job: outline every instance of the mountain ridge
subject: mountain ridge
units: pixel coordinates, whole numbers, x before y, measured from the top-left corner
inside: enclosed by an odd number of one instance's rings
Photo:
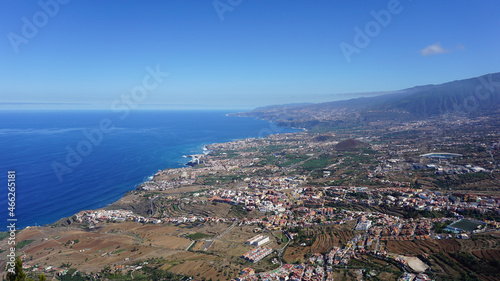
[[[289,104],[260,107],[248,112],[237,113],[232,115],[254,117],[275,122],[282,126],[303,127],[309,128],[314,127],[335,126],[342,124],[362,123],[389,120],[403,121],[408,120],[418,120],[451,114],[466,115],[488,114],[500,109],[500,71],[476,77],[436,84],[420,85],[376,96],[362,97],[352,99],[310,104]]]

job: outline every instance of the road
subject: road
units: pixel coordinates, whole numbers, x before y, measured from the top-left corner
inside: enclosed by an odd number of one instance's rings
[[[231,226],[222,233],[215,238],[215,239],[219,239],[232,229],[237,223],[237,221],[235,221]]]
[[[280,266],[284,265],[283,264],[282,256],[284,252],[284,251],[288,245],[291,241],[290,237],[287,236],[288,240],[287,242],[281,249],[277,250],[276,250],[278,254],[278,258],[279,258],[281,264]],[[276,236],[273,232],[270,232],[278,241],[282,239],[281,238]],[[284,233],[283,235],[285,235]]]
[[[206,240],[203,246],[203,251],[209,250],[208,249],[216,239],[217,240],[224,241],[220,239],[222,237],[234,227],[238,222],[236,220],[232,225],[227,228],[226,230],[216,237],[214,239],[210,240]]]
[[[377,252],[381,249],[379,248],[380,246],[380,237],[377,237],[376,240],[375,252]]]
[[[150,217],[154,216],[155,213],[154,208],[154,201],[159,197],[158,195],[156,196],[155,197],[151,199],[151,207],[152,213]]]
[[[291,241],[290,238],[288,241],[281,249],[277,250],[279,259],[280,261],[280,266],[283,266],[283,263],[282,256],[284,252],[284,251],[288,245]]]

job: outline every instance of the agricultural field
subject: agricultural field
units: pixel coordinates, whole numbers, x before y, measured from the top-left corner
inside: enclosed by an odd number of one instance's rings
[[[421,240],[407,241],[387,241],[386,248],[387,252],[399,254],[419,256],[426,263],[431,266],[431,272],[437,276],[454,276],[457,278],[464,278],[471,272],[476,272],[477,276],[485,280],[496,280],[490,278],[498,272],[500,256],[500,239],[496,236],[488,234],[479,234],[470,239]]]
[[[305,230],[303,235],[306,237],[304,241],[311,238],[309,245],[303,246],[300,245],[300,237],[296,238],[293,242],[285,251],[283,255],[284,261],[291,263],[297,261],[303,262],[305,260],[305,256],[309,253],[319,253],[326,254],[335,246],[343,247],[354,235],[349,226],[344,225],[340,226],[326,226]]]
[[[103,264],[122,264],[126,261],[131,262],[138,259],[164,257],[169,256],[185,248],[190,244],[190,240],[181,236],[183,230],[173,226],[166,226],[144,225],[136,223],[121,223],[117,224],[111,224],[93,231],[86,231],[79,228],[64,227],[60,228],[29,228],[21,232],[16,239],[20,241],[33,241],[20,249],[26,256],[26,264],[53,264],[60,265],[64,264],[73,266],[82,271],[95,272],[99,270]]]

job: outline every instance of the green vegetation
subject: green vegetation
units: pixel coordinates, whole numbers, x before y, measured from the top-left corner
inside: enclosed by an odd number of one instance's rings
[[[74,239],[76,240],[69,240],[63,245],[67,246],[71,244],[76,244],[80,242],[79,239]]]
[[[275,234],[277,238],[278,237],[280,241],[284,243],[288,242],[288,238],[285,234],[281,233],[277,233]]]
[[[298,233],[298,235],[294,238],[293,243],[294,246],[298,246],[304,243],[307,246],[311,246],[314,242],[316,238],[316,236],[313,231],[308,230],[310,229],[305,229],[298,227],[297,227],[295,228],[290,229],[290,232],[294,233]]]
[[[61,276],[59,280],[64,281],[83,281],[88,279],[84,277],[83,278],[82,274],[75,269],[69,269],[67,273],[65,275]]]
[[[443,223],[439,222],[434,222],[433,226],[435,234],[436,233],[444,233],[444,229],[451,223],[451,221],[447,221]]]
[[[369,197],[367,193],[365,192],[349,192],[351,193],[347,193],[346,195],[357,199],[359,200],[364,199],[369,199]]]
[[[320,158],[310,160],[303,163],[302,168],[306,169],[307,170],[312,170],[320,168],[326,168],[329,164],[333,164],[330,162],[330,158],[326,157],[318,157]]]
[[[34,240],[24,240],[22,241],[18,243],[17,242],[16,248],[19,249],[20,249],[27,245],[31,244]]]
[[[23,270],[22,266],[22,262],[20,258],[16,258],[14,270],[15,272],[15,274],[11,273],[13,272],[8,272],[7,275],[7,280],[12,281],[22,281],[26,280],[26,275]]]
[[[247,217],[248,213],[248,212],[243,206],[239,205],[233,205],[229,211],[229,215],[230,214],[234,216],[239,218],[243,218]]]
[[[194,243],[193,243],[188,247],[187,251],[192,251],[194,247],[198,242],[194,241]]]
[[[259,149],[261,152],[268,153],[273,153],[277,151],[280,151],[286,148],[288,148],[284,145],[268,145],[270,146],[265,146]]]
[[[6,279],[3,280],[12,281],[35,281],[31,278],[27,278],[27,274],[23,271],[23,265],[21,259],[18,257],[15,262],[14,269],[15,274],[9,271],[8,273],[7,271]],[[38,278],[39,281],[46,281],[46,276],[42,273]]]
[[[436,211],[420,210],[416,210],[413,208],[405,208],[403,214],[404,218],[418,218],[423,217],[432,218],[451,217],[453,216],[450,212],[445,210],[443,211]]]
[[[467,173],[469,174],[449,175],[435,175],[433,176],[435,179],[434,183],[440,188],[445,189],[451,188],[468,183],[471,183],[481,181],[485,179],[488,175],[489,174],[483,173]]]
[[[0,241],[7,238],[10,235],[9,232],[0,232]]]
[[[222,176],[212,176],[204,178],[202,183],[205,185],[206,185],[227,184],[235,181],[239,181],[245,176],[243,175],[226,175]]]
[[[460,268],[465,269],[467,268],[468,273],[481,273],[487,275],[493,276],[497,276],[498,272],[498,267],[500,263],[498,260],[494,259],[490,260],[480,259],[469,253],[463,252],[457,252],[455,253],[450,253],[450,256],[460,264]]]
[[[285,167],[293,165],[301,162],[309,158],[308,156],[302,155],[286,155],[280,164],[280,166]]]
[[[174,281],[181,280],[187,280],[185,276],[172,273],[157,268],[146,266],[148,267],[143,267],[141,270],[147,275],[149,279],[138,279],[134,278],[134,280],[170,280]]]
[[[212,237],[212,235],[202,233],[196,232],[198,233],[189,234],[185,236],[193,240],[198,240],[210,237]]]
[[[114,252],[114,254],[117,254],[127,250],[128,249],[121,249],[119,250]]]
[[[472,231],[478,228],[479,227],[483,227],[486,225],[472,221],[463,219],[461,220],[456,222],[451,225],[451,227],[453,227],[468,231]]]
[[[70,268],[72,265],[72,263],[62,263],[60,267],[62,268],[67,267],[65,268]]]

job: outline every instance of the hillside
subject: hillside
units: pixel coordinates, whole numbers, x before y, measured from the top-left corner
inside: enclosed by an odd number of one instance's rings
[[[437,85],[430,85],[418,86],[373,97],[365,97],[347,100],[312,104],[277,105],[258,108],[253,111],[233,114],[237,116],[249,116],[272,121],[285,126],[313,128],[318,127],[345,126],[387,120],[401,121],[410,120],[417,120],[445,115],[487,115],[498,110],[500,103],[500,72],[463,80],[459,80]]]

